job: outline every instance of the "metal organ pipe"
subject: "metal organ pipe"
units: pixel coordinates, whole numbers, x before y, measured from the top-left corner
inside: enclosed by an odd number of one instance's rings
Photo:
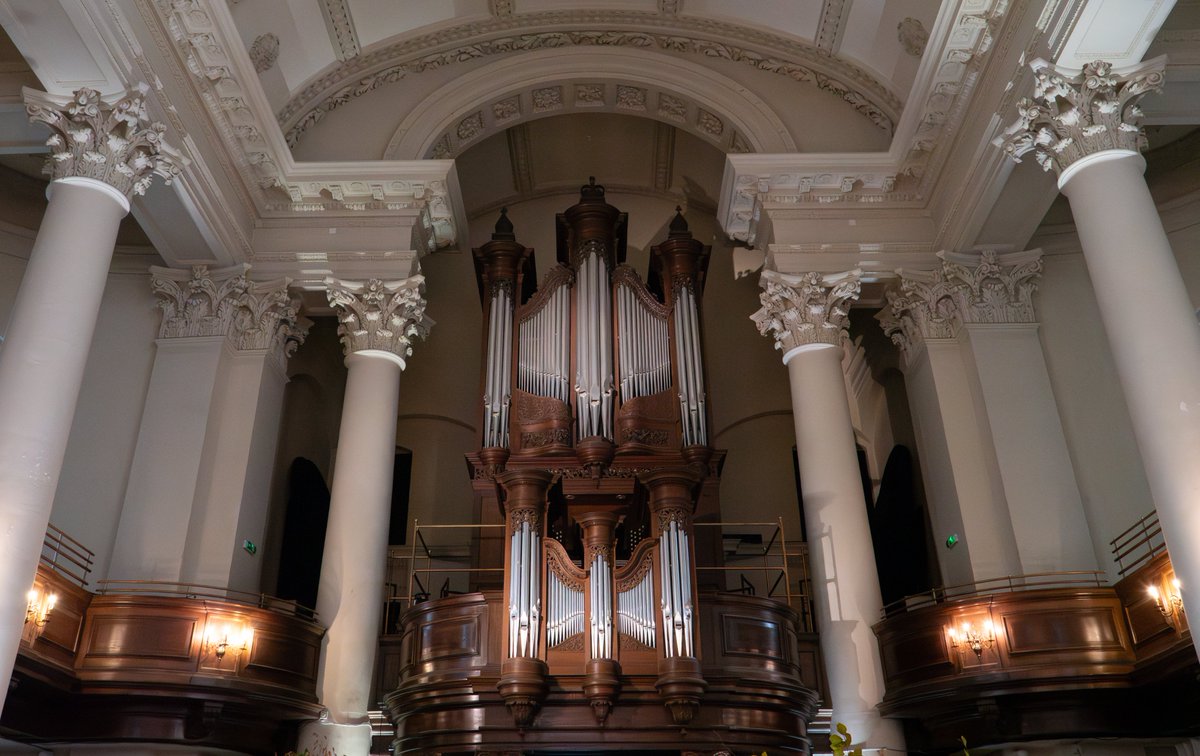
[[[648,569],[640,581],[628,589],[618,594],[618,618],[619,632],[631,637],[643,645],[651,648],[655,646],[655,615],[653,608],[652,572]]]
[[[597,240],[588,240],[581,246],[576,287],[577,291],[575,319],[576,331],[576,366],[575,386],[580,437],[599,436],[612,439],[612,429],[611,300],[609,294],[608,268],[602,243]]]
[[[591,628],[591,658],[613,658],[612,651],[612,594],[611,571],[607,557],[598,551],[593,557],[589,582],[591,614],[590,622]]]
[[[533,313],[524,317],[519,324],[517,387],[526,393],[568,401],[569,353],[569,288],[566,281],[561,279],[553,282],[544,295],[544,303]]]
[[[662,584],[662,595],[661,608],[664,624],[664,652],[666,656],[693,656],[693,612],[691,590],[689,551],[687,533],[672,519],[660,537],[660,572]]]
[[[512,301],[508,286],[496,286],[493,292],[489,316],[489,329],[484,402],[484,445],[492,447],[508,447],[508,418],[511,399],[510,372],[512,349],[512,330],[513,312]]]
[[[679,395],[684,445],[706,444],[705,394],[697,307],[695,297],[689,286],[681,285],[676,290],[674,312],[674,321],[676,336],[676,356],[679,379]]]
[[[509,657],[536,657],[538,652],[538,633],[540,614],[540,538],[526,520],[512,533],[510,546],[511,554],[510,562],[511,576],[509,603]]]

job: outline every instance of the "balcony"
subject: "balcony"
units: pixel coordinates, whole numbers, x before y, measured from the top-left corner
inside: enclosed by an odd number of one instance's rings
[[[1140,558],[1128,549],[1131,542],[1124,536],[1114,541],[1114,552],[1123,559],[1123,578],[1108,586],[1103,573],[1073,572],[1016,576],[941,589],[885,607],[883,620],[875,626],[885,677],[884,715],[907,719],[908,747],[921,750],[954,749],[963,735],[973,744],[1074,737],[1147,737],[1180,733],[1200,727],[1200,692],[1194,682],[1199,669],[1185,613],[1171,597],[1174,574],[1165,548],[1149,549],[1149,538],[1135,547],[1145,553]],[[1140,534],[1149,517],[1134,527]]]
[[[52,610],[27,622],[14,673],[15,687],[10,693],[0,723],[9,739],[35,744],[102,742],[170,743],[247,752],[283,752],[294,740],[294,729],[301,720],[315,718],[319,712],[315,689],[323,629],[310,611],[289,602],[218,587],[135,581],[100,581],[94,593],[87,588],[92,553],[52,525],[30,598],[56,596]]]

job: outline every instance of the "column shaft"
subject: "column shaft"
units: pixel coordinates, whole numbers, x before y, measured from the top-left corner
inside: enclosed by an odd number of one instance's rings
[[[6,695],[19,644],[26,594],[33,582],[52,505],[118,229],[128,207],[113,188],[86,178],[51,183],[50,200],[12,311],[10,324],[0,355],[0,484],[5,522],[0,531],[0,682],[0,708]]]
[[[319,616],[328,626],[321,683],[321,701],[329,710],[333,721],[342,724],[365,724],[380,623],[386,557],[401,363],[394,354],[366,349],[347,356],[348,373],[330,503],[317,606]]]
[[[1144,162],[1135,152],[1115,150],[1090,156],[1073,165],[1060,182],[1063,193],[1068,197],[1126,400],[1149,483],[1186,607],[1200,607],[1200,502],[1200,358],[1200,330],[1173,253],[1143,176]]]
[[[789,373],[815,607],[821,650],[829,682],[834,721],[845,723],[857,742],[873,747],[903,748],[903,736],[897,723],[882,719],[875,707],[883,699],[884,685],[878,647],[870,626],[880,618],[881,599],[873,552],[841,362],[842,351],[831,344],[814,344],[796,348],[785,357]]]

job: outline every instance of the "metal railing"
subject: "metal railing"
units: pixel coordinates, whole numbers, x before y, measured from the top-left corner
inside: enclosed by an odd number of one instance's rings
[[[1152,511],[1140,519],[1133,525],[1110,542],[1113,554],[1118,566],[1118,574],[1123,576],[1141,566],[1166,550],[1165,543],[1157,512]]]
[[[806,542],[787,542],[782,517],[772,522],[694,522],[698,537],[704,528],[719,528],[723,534],[733,528],[742,531],[730,534],[745,535],[744,528],[760,528],[761,543],[737,548],[734,553],[724,553],[721,565],[697,564],[696,573],[723,573],[737,580],[737,587],[730,588],[726,580],[726,592],[760,595],[785,601],[800,616],[800,632],[814,632],[811,583],[808,567],[808,552]],[[696,549],[698,561],[703,551]]]
[[[1106,574],[1101,571],[1058,571],[999,577],[947,587],[936,587],[929,591],[904,597],[883,607],[882,616],[887,617],[948,601],[1000,593],[1013,593],[1032,590],[1081,587],[1103,587],[1108,584]]]
[[[47,568],[82,587],[88,585],[87,577],[92,570],[94,557],[94,552],[53,524],[49,524],[45,535],[39,562]]]
[[[479,536],[490,530],[504,530],[504,524],[446,524],[422,525],[414,518],[409,548],[394,548],[389,550],[384,600],[383,635],[393,634],[399,630],[399,617],[408,607],[433,597],[446,597],[470,590],[471,578],[497,573],[496,584],[502,584],[504,567],[498,566],[472,566],[472,561],[477,559]]]
[[[262,593],[247,592],[219,586],[163,581],[135,580],[100,580],[98,584],[97,595],[111,596],[134,595],[165,597],[180,597],[190,599],[212,599],[261,608],[283,614],[316,620],[317,614],[315,610],[292,600],[278,598]]]

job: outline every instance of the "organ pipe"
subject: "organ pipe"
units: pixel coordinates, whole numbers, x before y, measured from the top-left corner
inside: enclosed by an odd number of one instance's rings
[[[651,648],[655,647],[655,615],[653,607],[653,588],[651,571],[647,570],[639,582],[626,590],[619,592],[617,597],[618,613],[618,628],[620,632],[634,639],[643,645]]]

